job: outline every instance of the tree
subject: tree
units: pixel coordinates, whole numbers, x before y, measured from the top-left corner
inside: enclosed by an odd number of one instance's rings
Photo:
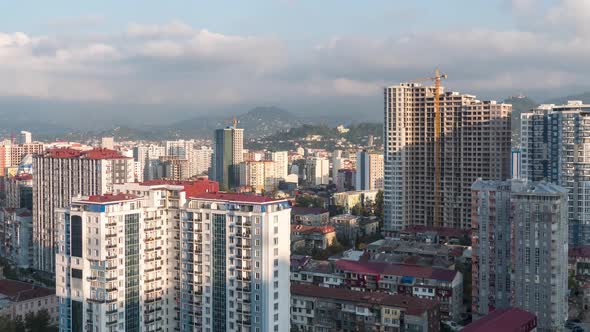
[[[44,309],[37,312],[36,314],[32,313],[27,314],[25,318],[25,327],[28,332],[50,332],[57,331],[57,327],[50,325],[50,316],[48,311]]]
[[[384,192],[383,190],[379,190],[376,196],[374,204],[374,215],[382,220],[383,220],[384,216]]]
[[[6,316],[0,316],[0,331],[11,332],[25,332],[25,326],[22,320],[13,320],[9,318]]]
[[[323,208],[324,206],[324,200],[317,196],[304,194],[305,195],[301,195],[297,196],[296,201],[296,205],[302,207],[316,207]]]

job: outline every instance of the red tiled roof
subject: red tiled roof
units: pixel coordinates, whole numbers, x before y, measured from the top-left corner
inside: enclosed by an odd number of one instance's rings
[[[303,215],[312,214],[316,215],[321,214],[328,213],[330,212],[326,209],[322,208],[310,207],[305,207],[293,206],[291,212],[292,215]]]
[[[505,309],[499,309],[468,325],[460,331],[465,332],[494,332],[498,331],[509,332],[527,332],[532,330],[537,326],[536,316],[533,314],[518,308],[509,308]]]
[[[283,199],[274,199],[269,197],[257,195],[240,194],[234,193],[220,192],[215,193],[203,193],[192,196],[189,197],[193,198],[211,200],[232,201],[236,202],[257,203],[267,203],[271,202],[286,201]]]
[[[291,294],[301,296],[325,298],[334,299],[343,301],[356,302],[364,304],[381,305],[392,306],[406,309],[406,313],[410,315],[420,315],[426,311],[431,310],[437,307],[437,302],[406,295],[396,294],[390,294],[375,292],[367,292],[355,291],[342,288],[330,288],[304,284],[293,283],[291,286]]]
[[[106,193],[108,194],[98,195],[94,195],[88,196],[88,198],[81,200],[85,202],[98,203],[106,203],[122,201],[135,199],[139,198],[139,196],[128,194],[122,193],[114,194]]]
[[[34,286],[33,284],[18,281],[14,280],[4,279],[0,281],[0,293],[10,298],[12,301],[17,302],[29,300],[31,299],[55,295],[55,290],[47,288]]]
[[[96,148],[89,150],[84,151],[71,148],[54,148],[52,149],[48,149],[43,155],[44,157],[49,158],[57,158],[61,159],[76,158],[83,158],[96,160],[107,159],[128,159],[128,157],[123,156],[120,152],[113,150],[101,148]]]
[[[336,232],[334,227],[329,225],[325,226],[319,226],[297,225],[291,225],[291,232],[301,233],[303,234],[320,233],[324,234]]]
[[[170,185],[179,186],[183,186],[187,197],[193,197],[200,194],[209,192],[210,193],[214,193],[219,191],[219,186],[218,182],[204,178],[201,178],[196,180],[185,181],[163,180],[164,179],[157,180],[153,180],[142,182],[141,181],[140,185],[147,186]]]
[[[580,246],[574,247],[569,249],[568,253],[569,257],[575,258],[576,257],[590,258],[590,245],[582,245],[584,246]]]
[[[335,262],[337,270],[349,271],[355,273],[375,275],[385,275],[408,276],[429,279],[452,282],[457,273],[456,271],[444,269],[426,267],[420,266],[380,262],[353,261],[345,260],[339,260]]]

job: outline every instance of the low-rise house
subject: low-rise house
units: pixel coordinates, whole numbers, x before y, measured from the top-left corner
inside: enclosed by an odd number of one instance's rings
[[[58,325],[58,303],[55,290],[50,288],[38,287],[32,284],[14,280],[2,279],[0,282],[0,316],[5,316],[12,320],[24,320],[28,314],[36,314],[42,310],[46,310],[50,317],[50,324],[54,325]]]
[[[369,293],[338,288],[325,288],[312,285],[291,284],[291,331],[404,331],[427,332],[438,332],[440,328],[439,305],[434,301],[401,295],[394,295],[382,293]]]
[[[294,258],[290,259],[292,263],[291,268],[291,279],[292,283],[297,283],[313,285],[330,288],[335,287],[342,287],[343,283],[343,277],[335,273],[334,263],[330,261],[314,260],[307,256],[296,256],[294,263]]]
[[[333,226],[314,226],[291,224],[291,240],[293,249],[300,248],[303,241],[302,245],[306,250],[310,251],[314,249],[325,249],[333,244],[336,238],[336,232]]]
[[[570,272],[570,274],[576,275],[585,275],[590,276],[590,245],[577,246],[579,247],[570,248],[568,252],[568,269]]]
[[[329,224],[334,227],[339,238],[347,242],[352,243],[360,236],[359,223],[359,217],[349,214],[342,214],[330,218]]]
[[[329,220],[329,210],[322,208],[302,207],[294,206],[291,209],[291,222],[296,224],[313,225],[324,225],[328,224]]]
[[[460,272],[451,270],[385,262],[338,260],[335,264],[335,272],[344,277],[344,287],[354,290],[374,292],[383,292],[393,294],[403,294],[438,301],[441,305],[441,316],[445,319],[459,320],[462,307],[463,287],[463,277]]]
[[[338,206],[343,207],[346,213],[350,213],[353,207],[360,204],[361,205],[366,206],[375,202],[378,190],[362,190],[360,191],[348,191],[344,192],[334,193],[332,197],[332,204]]]

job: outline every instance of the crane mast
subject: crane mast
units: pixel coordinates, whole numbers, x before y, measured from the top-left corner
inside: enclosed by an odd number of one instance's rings
[[[442,117],[440,107],[440,99],[441,79],[445,79],[448,77],[445,73],[441,75],[439,70],[436,68],[434,77],[424,78],[409,81],[413,82],[434,81],[435,84],[434,89],[434,96],[433,100],[434,112],[434,198],[433,225],[436,227],[440,227],[442,223],[441,220],[442,213],[441,208],[442,203],[441,190],[441,145],[440,141],[441,135],[441,121]]]

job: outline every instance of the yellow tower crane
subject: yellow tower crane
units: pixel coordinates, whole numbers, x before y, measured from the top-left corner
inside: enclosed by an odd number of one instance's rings
[[[435,69],[435,77],[430,77],[411,80],[410,83],[415,83],[427,81],[434,81],[435,85],[434,96],[434,168],[434,199],[435,203],[434,212],[434,218],[433,223],[435,227],[441,227],[441,147],[440,143],[441,129],[440,95],[441,80],[449,77],[445,74],[441,75],[438,69]]]

